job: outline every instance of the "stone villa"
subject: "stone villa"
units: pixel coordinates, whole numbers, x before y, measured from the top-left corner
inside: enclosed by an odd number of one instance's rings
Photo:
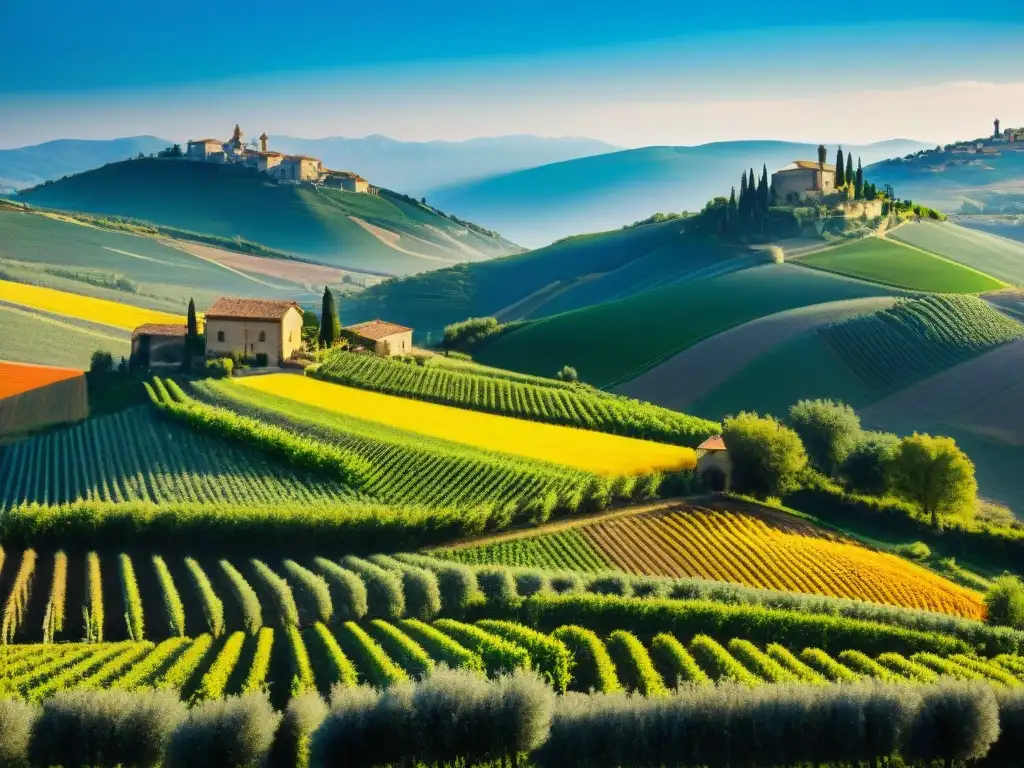
[[[818,146],[818,161],[798,160],[789,166],[773,173],[771,179],[771,186],[778,201],[803,200],[809,197],[819,197],[835,192],[836,167],[825,162],[826,151],[824,146]]]
[[[236,126],[232,139],[225,142],[215,138],[205,138],[188,141],[185,158],[195,161],[218,163],[239,163],[278,179],[298,183],[305,182],[341,189],[347,192],[377,194],[377,189],[368,183],[366,179],[353,172],[333,170],[325,167],[321,160],[303,155],[291,155],[268,150],[269,138],[265,132],[259,137],[260,150],[247,146],[242,140],[241,130]]]

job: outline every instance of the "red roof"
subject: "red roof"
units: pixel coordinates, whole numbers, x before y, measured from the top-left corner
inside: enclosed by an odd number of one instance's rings
[[[362,338],[375,341],[383,339],[393,335],[412,331],[414,329],[377,319],[346,327],[345,330],[352,332]]]
[[[163,324],[147,323],[135,328],[131,337],[133,341],[141,336],[182,337],[187,336],[187,326],[183,324]]]
[[[281,321],[291,308],[302,310],[296,301],[250,299],[227,297],[219,297],[205,314],[206,319],[245,319],[275,321]]]
[[[697,450],[716,451],[722,451],[727,450],[724,440],[719,434],[708,438],[697,447]]]

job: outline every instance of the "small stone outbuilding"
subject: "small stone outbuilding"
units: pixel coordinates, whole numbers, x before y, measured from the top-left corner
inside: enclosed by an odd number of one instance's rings
[[[722,436],[718,435],[707,438],[697,448],[697,474],[710,490],[720,492],[727,492],[731,489],[732,467],[727,448]]]
[[[148,323],[138,327],[133,331],[131,339],[131,353],[129,364],[131,370],[145,370],[180,367],[185,359],[187,328],[186,324],[160,324]]]
[[[413,329],[396,324],[378,319],[342,328],[342,332],[352,345],[359,345],[372,350],[380,357],[386,357],[409,354],[412,350],[412,339]]]
[[[268,365],[278,365],[290,358],[293,352],[300,348],[303,313],[297,302],[290,301],[221,297],[205,312],[206,346],[206,356],[224,357],[238,354],[252,358],[266,353]]]

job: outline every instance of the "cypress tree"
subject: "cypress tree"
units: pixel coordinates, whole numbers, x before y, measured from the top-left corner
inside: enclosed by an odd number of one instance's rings
[[[318,342],[321,347],[332,347],[340,337],[340,323],[333,295],[329,288],[325,286],[322,305]]]
[[[759,203],[763,213],[767,213],[769,205],[769,179],[766,164],[764,164],[763,167],[762,175],[758,190],[759,194]]]
[[[861,159],[859,156],[858,160],[855,179],[855,197],[861,200],[864,196],[864,190],[863,169]]]
[[[187,316],[186,349],[189,353],[198,351],[198,343],[199,339],[198,326],[194,299],[191,297],[188,305]]]
[[[841,146],[837,149],[837,154],[835,166],[835,185],[837,189],[845,185],[844,159]]]
[[[845,178],[846,184],[854,184],[854,172],[852,160],[852,152],[848,152],[847,156]]]
[[[727,211],[727,220],[730,225],[734,225],[737,219],[737,215],[738,207],[736,193],[736,189],[733,185],[731,189],[731,194],[729,200]]]
[[[758,210],[758,201],[756,176],[752,167],[751,166],[748,178],[748,192],[751,199],[750,201],[748,213],[752,221],[755,218]]]

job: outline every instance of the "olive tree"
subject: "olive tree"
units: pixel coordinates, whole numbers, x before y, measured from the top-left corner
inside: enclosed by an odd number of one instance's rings
[[[805,449],[797,433],[772,417],[761,417],[754,413],[743,412],[736,416],[727,418],[723,425],[723,437],[728,449],[733,471],[733,484],[738,491],[752,493],[762,497],[779,495],[795,487],[799,472],[806,466],[807,460]]]
[[[811,464],[826,475],[833,476],[853,449],[861,432],[860,419],[850,406],[830,400],[801,400],[790,408],[789,424],[801,438]]]
[[[1024,629],[1024,583],[1017,577],[1008,574],[997,578],[985,596],[989,624],[1009,626],[1018,629]]]
[[[892,465],[892,485],[897,493],[918,506],[922,513],[930,518],[932,526],[939,531],[941,527],[940,516],[973,510],[977,502],[977,485],[973,463],[951,438],[916,433],[901,440],[894,455]]]

